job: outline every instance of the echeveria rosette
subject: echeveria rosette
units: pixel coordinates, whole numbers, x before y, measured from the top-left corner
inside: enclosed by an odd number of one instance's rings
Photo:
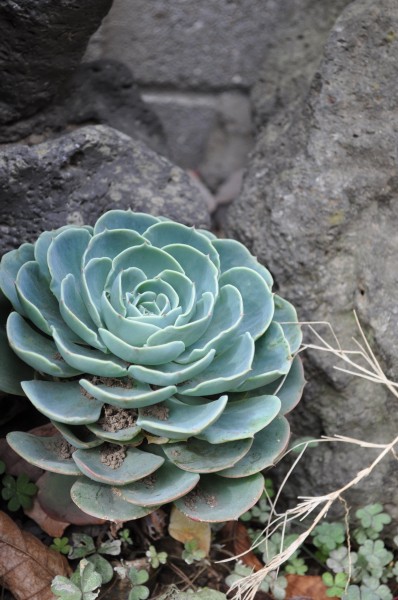
[[[115,210],[101,216],[94,228],[69,226],[42,234],[35,244],[26,244],[2,257],[0,269],[0,287],[15,309],[8,317],[6,330],[10,347],[30,375],[20,385],[34,406],[53,422],[60,435],[46,439],[19,432],[9,434],[10,445],[27,460],[53,473],[55,478],[76,477],[71,489],[72,499],[84,512],[112,520],[126,520],[141,517],[160,505],[174,501],[190,518],[207,521],[223,521],[237,517],[257,501],[265,485],[260,471],[274,462],[287,443],[290,428],[284,416],[299,400],[304,381],[300,360],[294,357],[302,340],[294,307],[271,292],[272,276],[241,243],[147,214]],[[63,438],[74,447],[70,456],[62,456],[57,445]],[[109,416],[120,423],[114,429],[103,424]],[[120,462],[111,462],[106,456],[122,451]]]

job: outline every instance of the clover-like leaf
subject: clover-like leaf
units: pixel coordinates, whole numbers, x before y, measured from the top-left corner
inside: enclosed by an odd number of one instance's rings
[[[37,492],[38,488],[34,483],[30,482],[29,478],[26,474],[22,473],[15,478],[8,474],[4,476],[2,480],[3,488],[1,493],[4,500],[8,501],[7,507],[11,511],[15,511],[20,508],[29,509],[32,505],[32,498]]]
[[[324,522],[323,524],[317,525],[313,531],[313,541],[314,545],[327,555],[332,550],[336,549],[344,543],[345,537],[345,529],[343,523],[332,523]]]

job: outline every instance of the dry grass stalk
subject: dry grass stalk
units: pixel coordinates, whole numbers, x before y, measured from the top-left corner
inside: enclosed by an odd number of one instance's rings
[[[299,497],[300,502],[294,507],[279,515],[275,507],[286,482],[308,446],[309,441],[301,444],[303,448],[284,479],[273,503],[269,498],[271,509],[269,522],[259,538],[253,544],[252,549],[264,541],[263,534],[267,540],[276,530],[281,530],[282,540],[287,523],[292,520],[304,520],[312,513],[317,513],[308,528],[291,544],[276,555],[260,570],[238,581],[231,586],[230,592],[236,592],[231,600],[253,600],[263,579],[270,573],[278,570],[283,563],[289,559],[304,542],[336,501],[344,501],[342,494],[368,476],[383,459],[387,455],[391,452],[396,456],[394,447],[398,444],[398,435],[390,442],[386,444],[373,443],[345,436],[337,435],[310,441],[323,442],[337,442],[353,444],[365,448],[381,449],[379,454],[368,467],[358,472],[353,479],[340,488],[322,496],[308,497]],[[337,370],[366,379],[379,384],[385,385],[394,396],[398,398],[398,384],[387,378],[368,343],[356,314],[354,313],[357,325],[362,339],[362,344],[354,339],[357,350],[344,350],[341,346],[330,323],[324,322],[302,322],[316,338],[320,342],[316,344],[310,343],[304,344],[300,351],[308,349],[329,352],[335,357],[342,360],[348,367],[346,368],[335,366]],[[335,347],[327,342],[314,327],[318,325],[327,326],[331,332],[335,343]]]

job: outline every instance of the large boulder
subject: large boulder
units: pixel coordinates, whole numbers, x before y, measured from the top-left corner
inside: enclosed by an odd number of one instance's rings
[[[301,321],[331,321],[343,347],[354,347],[351,337],[358,334],[353,313],[355,309],[371,344],[383,367],[393,379],[398,380],[398,357],[395,349],[398,337],[398,268],[398,213],[397,140],[398,118],[398,13],[395,0],[357,0],[346,8],[336,22],[326,42],[322,62],[320,49],[311,59],[313,72],[295,57],[297,72],[282,73],[279,83],[274,72],[267,87],[267,70],[255,93],[258,121],[262,127],[240,199],[229,209],[225,232],[242,240],[273,272],[282,294],[297,306]],[[385,444],[395,438],[398,431],[397,399],[383,387],[333,370],[335,362],[329,353],[310,352],[307,363],[309,382],[304,400],[293,418],[296,430],[307,435],[339,434]],[[316,495],[336,489],[370,463],[377,451],[353,449],[345,444],[322,444],[306,453],[286,489],[290,495]],[[398,518],[396,486],[398,467],[396,459],[391,455],[379,464],[373,476],[357,486],[348,498],[355,507],[379,500]],[[334,340],[325,328],[324,333],[330,343]]]
[[[111,6],[113,0],[40,0],[40,2],[29,0],[3,0],[0,4],[0,61],[1,83],[0,118],[1,125],[19,120],[35,113],[48,104],[79,63],[90,37],[98,27]]]
[[[41,231],[55,228],[68,223],[93,224],[103,212],[112,208],[132,209],[172,218],[186,224],[201,227],[209,227],[210,222],[205,200],[198,188],[185,172],[151,150],[144,144],[108,127],[102,126],[89,126],[34,146],[19,144],[6,146],[0,153],[0,255],[26,241],[34,241]]]

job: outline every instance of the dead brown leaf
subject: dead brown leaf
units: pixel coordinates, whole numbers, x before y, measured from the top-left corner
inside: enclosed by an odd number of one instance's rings
[[[304,600],[339,600],[336,598],[332,598],[326,595],[326,591],[327,589],[320,576],[294,575],[287,575],[288,584],[286,598],[288,600],[293,600],[297,599]]]
[[[245,526],[241,521],[228,521],[223,527],[221,531],[221,538],[227,549],[234,555],[239,555],[244,552],[240,559],[243,563],[256,571],[260,570],[264,566],[261,562],[250,549],[252,542]]]
[[[65,530],[71,523],[67,522],[53,518],[45,512],[38,501],[36,496],[33,501],[32,507],[29,509],[24,509],[25,514],[30,518],[36,522],[41,528],[44,531],[51,537],[62,537],[62,535]]]
[[[171,510],[169,526],[168,530],[171,537],[183,543],[195,539],[198,545],[198,549],[203,550],[207,556],[210,550],[211,536],[211,531],[210,524],[205,522],[200,522],[191,520],[175,507],[174,505]]]
[[[145,532],[151,539],[155,541],[163,538],[165,534],[167,518],[165,511],[160,508],[154,511],[145,517],[144,516],[143,523]]]
[[[0,580],[2,585],[11,591],[16,600],[53,600],[53,595],[50,587],[52,579],[57,575],[68,576],[71,572],[65,557],[55,551],[50,549],[30,533],[22,531],[7,514],[0,512]]]

